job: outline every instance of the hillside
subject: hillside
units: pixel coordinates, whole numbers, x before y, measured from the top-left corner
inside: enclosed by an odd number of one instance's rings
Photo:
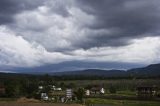
[[[113,77],[126,77],[130,76],[139,77],[155,77],[160,76],[160,64],[153,64],[145,67],[139,68],[130,69],[126,71],[122,70],[107,70],[93,69],[89,69],[78,71],[74,71],[62,72],[57,72],[52,74],[55,75],[77,75],[92,76],[98,76]]]
[[[114,77],[125,76],[126,72],[122,70],[107,70],[93,69],[85,69],[87,70],[74,71],[62,72],[57,72],[52,74],[55,75],[59,75],[57,76],[64,75],[74,75],[89,76],[99,76],[110,77]]]
[[[152,64],[150,65],[149,65],[146,67],[131,69],[126,72],[131,75],[131,74],[137,76],[160,76],[160,64]]]
[[[41,72],[34,70],[27,72],[27,69],[25,72],[21,73],[0,73],[0,77],[2,78],[4,77],[21,76],[21,77],[30,75],[35,75],[37,76],[47,74],[54,76],[60,76],[58,77],[63,76],[82,76],[87,77],[87,76],[91,77],[96,76],[108,78],[115,77],[138,77],[142,78],[151,77],[160,77],[160,64],[151,64],[153,65],[146,66],[146,67],[130,69],[125,71],[126,70],[108,70],[94,69],[90,69],[78,70],[72,71],[56,72],[45,71]]]

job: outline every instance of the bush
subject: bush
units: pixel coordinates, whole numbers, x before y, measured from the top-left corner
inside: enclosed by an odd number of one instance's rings
[[[74,92],[74,93],[78,100],[82,103],[83,101],[83,97],[84,99],[85,92],[83,88],[78,88],[78,90]]]
[[[114,86],[110,86],[109,88],[109,92],[112,93],[116,93],[116,88]]]

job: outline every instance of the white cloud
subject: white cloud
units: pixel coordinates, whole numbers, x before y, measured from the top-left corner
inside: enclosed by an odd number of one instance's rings
[[[22,11],[21,13],[15,15],[14,19],[14,23],[7,26],[0,26],[0,65],[8,65],[13,66],[28,67],[37,66],[50,63],[57,63],[67,61],[77,60],[88,61],[121,62],[138,63],[142,63],[147,64],[152,63],[159,62],[160,56],[160,42],[159,44],[160,37],[149,37],[138,39],[132,40],[132,43],[129,45],[117,47],[95,47],[85,50],[78,46],[85,42],[90,41],[93,37],[101,34],[111,36],[113,37],[112,33],[116,33],[115,30],[117,28],[105,29],[89,29],[89,26],[92,26],[96,18],[90,14],[86,13],[77,7],[74,6],[74,1],[54,0],[48,0],[43,5],[38,7],[33,10]],[[101,43],[97,40],[96,44]]]
[[[65,17],[57,12],[57,9],[55,9],[55,5],[62,4],[57,1],[54,2],[56,3],[50,3],[51,1],[50,2],[46,2],[46,4],[42,6],[40,6],[36,9],[31,11],[23,11],[22,13],[15,15],[15,22],[16,23],[12,24],[12,29],[15,30],[16,30],[17,34],[23,35],[23,37],[29,41],[35,41],[39,43],[45,47],[48,51],[63,50],[68,49],[68,50],[76,48],[74,46],[81,41],[86,39],[86,35],[87,31],[84,27],[83,29],[84,26],[92,24],[92,22],[94,19],[94,17],[85,13],[81,10],[73,6],[69,6],[72,4],[70,2],[62,3],[68,10],[66,10],[70,15]],[[57,8],[59,7],[57,6],[56,6]]]
[[[77,60],[88,61],[98,61],[109,62],[107,61],[114,62],[121,62],[138,63],[142,63],[147,64],[152,63],[159,62],[160,56],[160,49],[159,51],[160,45],[160,37],[155,37],[153,38],[149,37],[142,39],[137,40],[133,40],[133,42],[131,45],[120,47],[114,47],[116,48],[109,47],[93,48],[86,50],[82,49],[78,49],[71,51],[67,52],[67,55],[62,52],[49,52],[41,45],[35,42],[29,42],[25,40],[22,36],[17,36],[14,32],[10,30],[6,27],[1,25],[0,30],[0,65],[6,65],[24,67],[29,67],[42,65],[48,63],[57,63],[67,61]]]
[[[138,63],[149,64],[159,62],[160,56],[160,49],[159,51],[160,45],[160,37],[148,37],[141,39],[137,39],[132,41],[133,43],[129,45],[121,47],[106,47],[96,48],[92,48],[88,50],[81,49],[73,51],[73,52],[70,54],[79,56],[78,55],[82,57],[85,57],[85,60],[92,61],[103,61],[120,62]]]
[[[39,44],[38,44],[35,42],[33,42],[31,43],[25,40],[24,40],[22,36],[16,36],[15,33],[7,29],[7,27],[1,26],[0,29],[0,64],[3,65],[18,66],[22,67],[24,66],[28,67],[33,66],[37,66],[42,65],[46,63],[57,63],[66,60],[68,57],[64,55],[61,53],[54,52],[50,53],[46,51],[44,47]]]

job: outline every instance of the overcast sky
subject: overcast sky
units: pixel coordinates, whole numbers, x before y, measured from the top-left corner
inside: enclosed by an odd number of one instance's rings
[[[74,69],[79,68],[121,68],[123,69],[135,67],[141,65],[146,65],[160,62],[160,14],[160,0],[0,0],[0,71],[5,71],[9,67],[25,67],[27,68],[44,66],[51,64],[56,65],[69,62],[74,63],[75,61],[79,63],[79,65],[70,64],[66,66],[61,64],[61,68],[64,69],[69,67]],[[87,61],[88,65],[80,65],[86,63]],[[100,65],[100,63],[106,64],[104,66]],[[118,66],[123,63],[123,66]]]

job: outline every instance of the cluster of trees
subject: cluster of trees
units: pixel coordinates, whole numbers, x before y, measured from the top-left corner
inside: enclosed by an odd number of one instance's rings
[[[25,75],[19,76],[15,74],[16,75],[5,75],[7,74],[3,75],[3,77],[1,74],[0,81],[0,85],[3,85],[5,88],[5,95],[2,96],[5,97],[12,97],[16,98],[21,96],[30,97],[34,97],[38,89],[38,85],[39,85],[41,80],[44,80],[45,83],[49,83],[49,81],[53,78],[49,78],[51,77],[44,75],[46,76],[41,76],[41,78],[37,76]]]
[[[51,76],[47,74],[45,75],[28,75],[10,74],[0,74],[0,85],[2,85],[5,87],[6,91],[5,95],[2,96],[9,97],[18,97],[22,96],[29,97],[35,97],[35,96],[38,91],[38,86],[41,85],[45,86],[50,85],[54,85],[63,89],[67,88],[71,88],[78,89],[79,91],[78,87],[89,88],[93,83],[91,85],[88,79],[90,79],[90,77],[86,78],[85,77],[85,76],[81,78],[79,77],[81,76],[77,77],[74,76],[70,78],[70,76]],[[116,80],[99,80],[99,77],[95,77],[94,79],[98,79],[101,85],[103,82],[105,88],[111,93],[116,93],[116,91],[123,90],[129,90],[134,91],[136,86],[141,85],[159,85],[160,81],[160,80],[152,80],[148,79],[142,80],[129,79],[121,80],[122,79]],[[82,83],[78,82],[77,78],[84,79],[79,81],[87,80]],[[67,82],[62,81],[66,79],[71,80]],[[46,89],[48,89],[47,87]],[[81,92],[80,90],[79,92]]]
[[[25,79],[21,79],[17,80],[8,80],[4,81],[4,84],[3,82],[5,89],[5,95],[3,96],[8,97],[19,97],[21,96],[32,97],[36,94],[38,85],[38,82],[36,81],[32,81]]]
[[[58,83],[53,76],[49,76],[47,73],[46,75],[38,76],[31,76],[29,75],[17,77],[18,76],[12,77],[14,76],[10,77],[4,76],[6,77],[0,77],[0,85],[5,87],[5,94],[1,95],[0,96],[6,97],[10,97],[17,98],[23,96],[30,98],[34,97],[37,98],[37,93],[39,89],[38,88],[39,86],[43,86],[45,87],[44,90],[45,92],[49,92],[51,90],[49,86],[47,85],[55,85],[57,87],[61,87],[62,89],[69,88],[75,88],[77,87],[76,84],[72,83],[64,84],[66,83],[62,82]]]

